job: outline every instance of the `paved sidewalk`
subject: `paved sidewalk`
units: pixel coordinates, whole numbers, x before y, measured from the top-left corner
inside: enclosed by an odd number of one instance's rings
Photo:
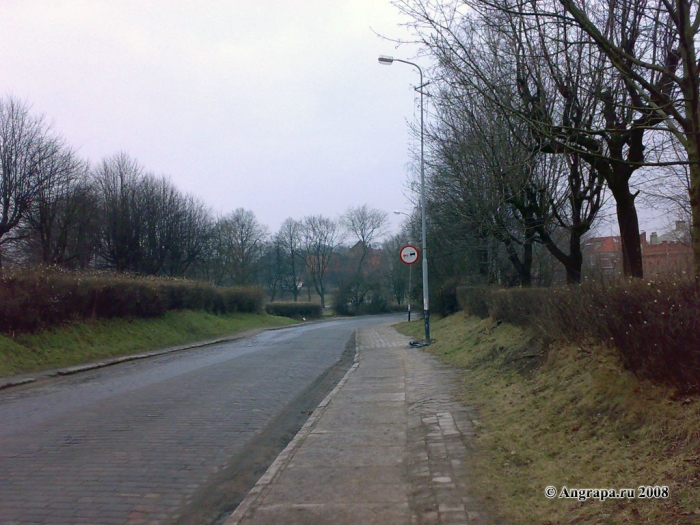
[[[467,481],[469,473],[463,459],[469,454],[473,435],[473,412],[452,399],[455,372],[421,350],[407,347],[408,339],[387,325],[358,330],[356,362],[345,377],[314,412],[305,425],[224,525],[293,525],[353,524],[374,525],[465,524],[486,523],[486,519],[474,510],[475,503],[468,496]]]

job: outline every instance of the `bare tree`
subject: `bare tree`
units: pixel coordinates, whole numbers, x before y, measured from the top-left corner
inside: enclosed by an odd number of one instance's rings
[[[608,58],[588,43],[584,33],[565,16],[555,2],[522,2],[518,0],[481,0],[437,2],[415,0],[398,2],[399,7],[413,17],[418,35],[438,60],[441,69],[449,73],[448,81],[478,93],[480,97],[500,107],[527,124],[530,133],[522,135],[533,149],[541,153],[569,155],[572,170],[604,178],[615,198],[623,248],[624,271],[628,276],[642,277],[641,249],[634,193],[630,189],[630,177],[640,167],[653,161],[645,156],[644,132],[659,121],[652,112],[640,110],[626,86],[624,77],[616,73]],[[579,228],[572,221],[570,228]]]
[[[253,212],[242,208],[239,208],[229,214],[217,220],[214,229],[214,240],[216,248],[215,258],[222,271],[226,283],[241,285],[252,284],[258,280],[258,265],[263,254],[265,241],[269,234],[267,228],[258,222]]]
[[[34,201],[37,195],[47,184],[46,171],[41,168],[56,151],[57,138],[51,136],[42,118],[30,115],[28,106],[11,97],[0,99],[0,247],[16,238],[13,234]],[[0,269],[3,261],[0,255]]]
[[[485,240],[491,236],[502,244],[522,286],[529,286],[532,281],[533,248],[536,243],[543,244],[566,269],[568,283],[580,282],[582,260],[581,237],[591,226],[601,206],[604,180],[598,171],[582,163],[578,155],[566,152],[555,156],[547,155],[525,139],[529,126],[509,111],[461,85],[444,82],[436,98],[436,115],[429,134],[431,173],[429,184],[431,193],[431,215],[446,223],[453,221],[465,223],[475,235]],[[563,229],[569,233],[568,250],[562,249],[557,241],[556,229]]]
[[[141,263],[141,240],[143,224],[141,220],[140,199],[140,186],[143,179],[143,168],[125,153],[120,153],[102,161],[93,171],[93,180],[99,199],[101,215],[101,229],[99,243],[99,255],[106,266],[119,272],[130,271],[137,271]]]
[[[347,282],[340,283],[340,296],[347,296],[356,311],[360,309],[367,299],[369,293],[378,287],[380,283],[376,282],[365,264],[373,242],[377,241],[386,234],[387,222],[387,214],[381,210],[369,208],[366,204],[355,208],[350,207],[341,218],[341,224],[352,238],[356,239],[356,245],[349,251],[355,255],[354,268],[351,276]]]
[[[204,265],[212,229],[212,220],[210,210],[201,200],[191,195],[180,195],[177,211],[172,220],[174,232],[170,239],[170,243],[163,271],[166,275],[175,276],[197,276],[200,267]]]
[[[347,232],[354,237],[359,245],[361,255],[358,262],[357,269],[358,275],[361,270],[371,244],[386,234],[386,230],[388,222],[387,214],[380,210],[369,208],[366,204],[359,207],[348,209],[341,219],[341,223]]]
[[[330,260],[340,240],[340,235],[338,223],[321,215],[306,216],[302,222],[302,242],[304,251],[307,274],[311,278],[313,285],[321,300],[321,304],[325,309],[325,297],[326,293],[325,276]]]
[[[134,181],[136,194],[131,211],[138,226],[137,253],[134,258],[135,264],[128,269],[147,275],[158,275],[165,272],[165,266],[176,238],[179,222],[184,219],[180,192],[167,178],[154,176],[149,174],[143,174]]]
[[[277,236],[275,236],[270,241],[265,244],[263,255],[261,261],[261,277],[263,285],[267,288],[270,299],[270,301],[274,301],[277,296],[277,293],[281,291],[281,286],[283,279],[284,260],[282,247]]]
[[[431,222],[443,229],[457,231],[461,225],[463,235],[482,240],[471,248],[488,247],[490,237],[494,238],[503,244],[509,260],[518,274],[519,284],[529,286],[531,282],[532,248],[535,235],[534,229],[524,224],[516,214],[526,208],[526,187],[537,183],[532,177],[533,156],[512,138],[507,122],[492,111],[486,110],[482,101],[471,98],[469,93],[459,93],[449,86],[441,90],[437,98],[435,123],[429,131],[430,168],[429,189]],[[488,256],[485,252],[484,264],[488,265]],[[488,269],[483,267],[484,275],[488,274]]]
[[[690,196],[695,277],[700,280],[700,68],[698,48],[700,44],[700,6],[696,0],[625,0],[610,3],[604,2],[589,3],[582,0],[558,0],[568,19],[575,23],[620,73],[632,100],[631,106],[636,112],[646,115],[653,115],[647,125],[655,125],[673,134],[685,151],[689,168]],[[551,15],[547,11],[541,15]]]
[[[281,268],[281,285],[283,290],[291,293],[295,302],[296,302],[303,286],[303,279],[305,267],[302,240],[302,224],[292,218],[288,218],[282,224],[273,241],[277,245],[280,258]]]
[[[93,259],[98,227],[98,211],[94,194],[88,180],[88,165],[71,150],[57,144],[57,152],[42,163],[42,168],[47,182],[39,189],[25,218],[24,225],[27,232],[27,243],[30,251],[38,251],[38,260],[48,265],[58,265],[70,268],[85,268]]]
[[[648,205],[669,220],[669,224],[679,221],[685,222],[689,228],[692,223],[692,215],[689,196],[690,188],[690,175],[687,163],[663,168],[666,173],[661,177],[651,178],[644,188]]]

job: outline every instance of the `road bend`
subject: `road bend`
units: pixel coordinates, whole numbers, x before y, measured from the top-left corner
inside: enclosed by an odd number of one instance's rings
[[[230,513],[348,367],[355,352],[348,343],[357,327],[401,319],[387,316],[330,321],[265,332],[251,338],[155,357],[0,391],[0,524],[90,524],[117,525],[215,523]]]

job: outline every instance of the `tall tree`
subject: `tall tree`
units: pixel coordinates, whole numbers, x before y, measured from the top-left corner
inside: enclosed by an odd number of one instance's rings
[[[28,236],[27,245],[35,246],[38,254],[37,260],[48,265],[57,265],[70,268],[85,268],[93,259],[98,228],[98,211],[94,194],[88,180],[88,165],[72,151],[58,144],[57,152],[41,164],[47,183],[40,188],[26,216],[25,226]]]
[[[350,252],[355,254],[354,270],[348,281],[341,283],[342,295],[348,297],[356,311],[360,309],[367,299],[368,295],[372,289],[377,287],[378,283],[373,280],[371,273],[366,267],[366,262],[373,243],[385,235],[388,222],[387,214],[380,210],[368,207],[366,204],[361,206],[349,208],[341,218],[341,223],[345,230],[356,242]]]
[[[616,73],[608,58],[588,43],[582,31],[563,15],[555,2],[521,2],[517,0],[494,0],[444,1],[407,0],[397,4],[414,18],[416,31],[438,61],[440,71],[448,71],[449,81],[476,92],[482,99],[490,101],[527,124],[530,132],[522,136],[540,153],[568,156],[573,179],[583,184],[588,176],[604,178],[615,198],[623,248],[624,269],[627,276],[642,277],[642,269],[638,219],[630,179],[638,168],[652,161],[645,157],[644,132],[656,123],[654,114],[638,110],[622,76]],[[586,227],[583,220],[579,226],[572,220],[568,227],[579,230]],[[576,260],[575,251],[566,256]]]
[[[653,112],[636,108],[623,76],[612,67],[607,57],[588,42],[584,32],[564,16],[563,9],[552,3],[556,17],[536,6],[534,10],[510,0],[505,0],[498,8],[509,16],[511,32],[515,29],[520,47],[519,60],[519,88],[524,110],[529,115],[533,134],[538,137],[543,150],[575,156],[572,168],[582,167],[583,162],[605,179],[615,200],[622,247],[624,274],[633,277],[643,277],[643,272],[639,224],[635,201],[638,193],[632,190],[632,176],[644,165],[653,163],[646,131],[660,122]],[[633,37],[634,29],[627,35]]]
[[[13,234],[39,193],[48,185],[47,172],[41,168],[56,152],[58,139],[50,135],[48,128],[41,117],[32,116],[27,106],[13,97],[0,98],[0,251],[6,243],[16,239]],[[0,253],[0,269],[2,264],[1,251]]]
[[[557,0],[565,11],[566,17],[577,25],[621,75],[632,102],[631,109],[642,115],[653,115],[648,123],[673,134],[684,149],[689,169],[694,267],[696,279],[700,279],[700,68],[698,48],[700,44],[700,4],[695,0],[623,0],[616,2],[585,2],[581,0]],[[538,14],[551,16],[550,12],[543,12]]]
[[[341,218],[341,223],[345,229],[356,241],[360,250],[360,255],[357,266],[357,274],[361,272],[371,244],[386,234],[386,230],[388,221],[386,212],[377,209],[369,208],[366,204],[361,206],[353,208],[349,208]]]
[[[304,284],[303,282],[305,266],[304,259],[304,254],[302,242],[302,228],[301,223],[291,218],[287,218],[282,224],[273,241],[277,245],[278,253],[280,257],[281,269],[281,285],[283,290],[291,293],[295,302],[296,302]]]
[[[129,269],[147,275],[158,275],[166,272],[165,267],[177,242],[180,224],[186,219],[183,199],[181,193],[167,178],[144,174],[136,181],[137,193],[134,212],[140,225],[138,244],[139,248],[138,265]],[[177,276],[178,271],[171,265],[169,273],[174,272]]]
[[[302,222],[302,241],[304,252],[307,274],[311,278],[313,285],[321,300],[321,304],[325,309],[325,297],[326,293],[325,276],[330,260],[340,240],[340,235],[338,223],[329,218],[319,215],[305,217]]]
[[[143,225],[140,206],[141,186],[143,179],[143,168],[134,160],[123,152],[103,160],[93,171],[93,180],[99,198],[101,217],[101,229],[99,243],[99,254],[106,266],[119,272],[130,271],[137,271],[141,263],[141,242]]]
[[[448,220],[464,222],[482,237],[491,236],[502,244],[522,286],[531,285],[534,244],[542,244],[566,269],[568,283],[580,282],[582,264],[581,237],[591,226],[601,206],[604,185],[601,174],[592,167],[584,165],[577,154],[564,152],[554,156],[543,153],[536,143],[527,140],[529,125],[491,100],[480,97],[478,92],[444,82],[436,97],[435,124],[430,128],[429,137],[431,172],[429,183],[433,205],[430,209],[433,216],[442,214]],[[556,233],[560,228],[568,232],[568,250],[561,247]]]
[[[283,249],[276,235],[265,244],[263,254],[261,261],[261,274],[262,284],[267,288],[270,299],[270,301],[274,301],[282,287],[284,263]]]
[[[201,267],[206,264],[207,249],[210,244],[209,238],[212,230],[212,221],[211,214],[207,206],[199,199],[191,195],[180,195],[178,199],[177,212],[172,218],[171,226],[174,232],[170,238],[170,242],[163,268],[163,273],[170,276],[197,276]]]
[[[258,273],[260,260],[263,254],[266,240],[269,234],[267,228],[259,223],[252,211],[239,208],[229,214],[220,218],[215,225],[214,240],[216,244],[216,258],[223,271],[226,278],[225,282],[236,285],[245,285],[252,284],[258,281]]]
[[[445,87],[437,97],[435,123],[429,131],[430,168],[429,189],[431,222],[446,229],[453,229],[457,235],[466,235],[483,239],[472,249],[488,246],[488,238],[494,238],[503,244],[510,262],[517,273],[520,285],[529,286],[531,282],[532,250],[535,236],[534,227],[525,224],[518,212],[526,213],[526,188],[542,182],[534,180],[533,159],[531,153],[514,140],[507,121],[492,111],[485,109],[483,102],[470,96],[469,92],[456,92],[454,87]],[[462,233],[457,233],[461,225]]]

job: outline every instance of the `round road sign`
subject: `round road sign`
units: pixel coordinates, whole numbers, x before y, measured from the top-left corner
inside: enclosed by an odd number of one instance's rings
[[[416,247],[411,245],[406,246],[402,247],[399,254],[402,261],[403,262],[410,265],[416,263],[419,257],[419,251]]]

